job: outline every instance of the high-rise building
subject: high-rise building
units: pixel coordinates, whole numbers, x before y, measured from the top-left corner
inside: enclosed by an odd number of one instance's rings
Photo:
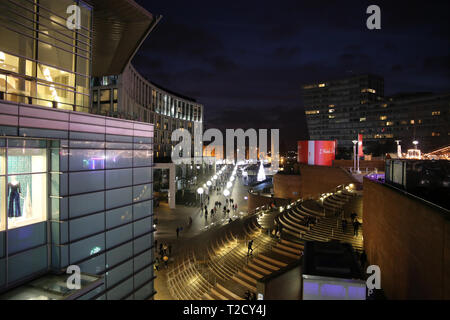
[[[363,135],[364,152],[378,154],[395,151],[395,140],[401,140],[404,149],[413,148],[412,141],[417,140],[425,151],[441,146],[448,141],[449,127],[450,94],[446,93],[442,94],[420,93],[401,94],[390,97],[384,97],[384,83],[382,78],[374,75],[359,75],[336,80],[324,81],[303,86],[303,94],[304,106],[309,134],[311,140],[337,140],[337,157],[350,156],[353,145],[352,141],[357,139],[359,134]]]
[[[0,249],[0,291],[4,299],[148,299],[154,295],[153,254],[153,124],[90,114],[90,77],[105,74],[120,74],[124,70],[142,41],[153,28],[158,19],[131,0],[100,0],[80,1],[58,0],[7,0],[0,3]],[[81,270],[81,289],[71,289],[66,284],[66,268],[75,272]],[[80,28],[70,29],[66,23],[72,9],[80,12]],[[117,22],[111,29],[111,21]]]

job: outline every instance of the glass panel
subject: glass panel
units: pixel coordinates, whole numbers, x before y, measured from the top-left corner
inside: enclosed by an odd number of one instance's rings
[[[5,182],[5,178],[6,177],[0,176],[0,231],[1,231],[5,230],[6,226],[6,207]],[[2,256],[1,253],[3,248],[0,248],[0,257]],[[0,240],[0,245],[4,244]]]
[[[132,187],[127,187],[129,188],[124,188],[106,191],[106,209],[109,209],[119,207],[133,203],[132,202]]]
[[[149,232],[153,228],[152,223],[152,218],[150,217],[148,218],[134,222],[134,236],[136,237],[145,233]]]
[[[134,258],[134,270],[135,272],[140,269],[141,269],[145,266],[149,265],[152,261],[152,250],[148,250],[139,255]]]
[[[134,166],[151,166],[152,164],[153,156],[153,152],[150,150],[134,150],[134,157],[133,155],[134,162]]]
[[[132,242],[123,245],[107,252],[107,268],[110,267],[114,266],[127,259],[131,257],[133,253],[133,246]]]
[[[153,274],[152,273],[151,267],[147,268],[146,268],[134,276],[135,282],[135,287],[138,287],[142,285],[150,280]]]
[[[132,217],[132,208],[131,206],[128,206],[124,207],[112,210],[106,212],[106,228],[109,229],[131,221]]]
[[[130,294],[133,289],[133,278],[131,278],[116,287],[111,290],[107,292],[107,300],[117,300],[121,299]]]
[[[47,209],[47,174],[28,174],[26,175],[14,175],[8,176],[8,221],[8,228],[12,229],[34,223],[40,222],[46,220]],[[8,166],[10,161],[8,160]]]
[[[153,292],[152,285],[152,283],[149,283],[138,290],[134,293],[135,299],[136,300],[141,300],[148,299]]]
[[[78,216],[100,211],[104,209],[104,192],[102,191],[100,192],[92,193],[76,196],[71,196],[69,199],[69,210],[71,218]]]
[[[154,200],[150,200],[148,201],[147,201],[139,203],[133,205],[134,215],[134,220],[136,220],[142,218],[146,216],[151,215],[152,211],[152,201]]]
[[[19,254],[9,257],[8,262],[8,280],[12,282],[20,280],[29,275],[37,272],[42,271],[47,269],[47,247],[45,244],[44,246],[29,250]]]
[[[22,228],[8,231],[8,254],[12,255],[17,252],[23,251],[46,243],[46,223],[35,224],[26,226]]]
[[[134,186],[133,189],[133,201],[136,202],[142,201],[144,200],[151,199],[152,197],[152,185],[150,184],[145,184],[147,185]]]
[[[97,171],[84,172],[70,173],[69,179],[70,183],[69,188],[71,194],[75,194],[91,192],[102,190],[104,189],[104,170],[95,170]]]
[[[74,85],[75,75],[72,73],[48,66],[39,63],[37,69],[37,77],[40,79],[60,84],[66,86],[74,87]]]
[[[79,263],[80,270],[81,272],[95,275],[98,274],[103,273],[105,269],[105,264],[106,256],[105,254],[101,254],[84,262],[80,264]]]
[[[106,189],[109,189],[121,187],[128,186],[132,185],[132,169],[118,169],[114,170],[106,170]]]
[[[141,168],[134,168],[133,171],[133,183],[135,184],[139,184],[148,183],[152,181],[152,172],[153,168],[151,167],[143,167]]]
[[[70,241],[72,241],[94,234],[104,230],[104,213],[100,213],[77,219],[74,219],[69,222],[70,228]]]
[[[128,150],[106,150],[106,165],[108,169],[121,168],[128,168],[132,167],[132,158],[133,156],[132,151]]]
[[[96,170],[105,168],[105,154],[103,150],[85,149],[70,149],[70,171],[87,170]]]
[[[132,239],[133,235],[132,225],[130,224],[108,231],[106,234],[106,247],[109,248],[114,247],[114,246],[125,242],[128,240]]]
[[[33,172],[45,172],[47,163],[46,149],[37,149],[25,148],[21,149],[15,148],[8,148],[8,174],[32,173]]]
[[[134,241],[134,252],[137,253],[143,252],[145,250],[149,249],[152,245],[152,234],[148,234],[146,235],[141,237],[135,240]]]
[[[106,274],[106,283],[108,288],[112,287],[120,281],[126,278],[132,274],[133,265],[133,261],[129,261],[124,263],[113,269],[108,271]]]
[[[92,255],[96,254],[104,249],[105,238],[105,234],[104,233],[70,244],[70,263],[75,263],[79,261]]]

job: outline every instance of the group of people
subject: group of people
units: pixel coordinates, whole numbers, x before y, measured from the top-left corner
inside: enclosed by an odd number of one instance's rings
[[[245,294],[245,300],[256,300],[256,296],[255,293],[254,293],[249,290],[247,290]]]
[[[160,243],[159,248],[159,258],[157,255],[156,259],[155,268],[157,271],[159,270],[161,261],[164,263],[164,267],[167,268],[168,266],[169,257],[171,256],[172,252],[172,246],[169,242],[169,244],[164,243]],[[155,251],[158,247],[157,246],[157,240],[155,240]]]

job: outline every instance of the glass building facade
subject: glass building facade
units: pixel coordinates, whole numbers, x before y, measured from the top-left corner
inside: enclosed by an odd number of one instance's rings
[[[89,112],[89,82],[91,73],[92,13],[92,8],[82,1],[58,0],[2,0],[0,6],[0,100],[31,104],[68,110]],[[66,25],[66,21],[69,16],[66,11],[70,5],[76,5],[80,8],[81,28],[70,30]]]
[[[0,292],[8,290],[49,273],[62,274],[69,265],[79,266],[82,273],[100,276],[104,283],[79,299],[149,299],[154,295],[153,280],[153,231],[153,125],[92,115],[5,102],[0,102],[0,160]]]
[[[195,124],[203,133],[203,120],[204,106],[193,99],[171,92],[156,85],[144,78],[130,63],[125,69],[123,73],[117,76],[96,77],[92,79],[92,112],[97,114],[152,123],[155,125],[155,139],[154,144],[155,156],[157,160],[171,157],[172,148],[177,142],[173,143],[170,136],[174,130],[182,128],[188,130],[193,138]],[[202,156],[191,150],[194,156]]]

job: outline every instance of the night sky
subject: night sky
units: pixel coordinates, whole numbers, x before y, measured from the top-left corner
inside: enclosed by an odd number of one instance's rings
[[[153,1],[135,0],[152,13],[163,15],[163,19],[144,43],[134,58],[133,63],[139,72],[155,83],[174,91],[194,98],[205,106],[205,128],[279,128],[281,149],[295,149],[295,141],[308,138],[300,88],[302,84],[336,77],[369,72],[385,77],[385,95],[415,91],[450,92],[449,1],[360,1],[327,1],[323,0],[265,1],[242,0],[220,1],[175,1],[171,0]],[[366,9],[372,3],[381,7],[381,30],[367,30],[366,25]]]

